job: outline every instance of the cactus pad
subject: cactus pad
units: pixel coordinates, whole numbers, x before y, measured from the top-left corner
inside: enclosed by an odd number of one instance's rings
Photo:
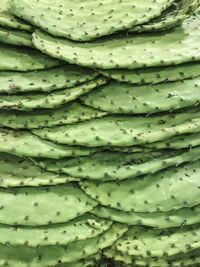
[[[98,78],[76,86],[71,88],[68,88],[60,90],[53,91],[49,94],[48,92],[43,92],[35,94],[34,92],[30,92],[21,94],[14,95],[0,94],[0,108],[12,109],[21,110],[28,110],[38,108],[54,108],[60,106],[60,105],[71,101],[86,93],[95,88],[106,83],[107,79],[103,78],[99,77],[101,78]]]
[[[173,210],[177,210],[186,207],[191,207],[200,204],[199,193],[199,173],[200,169],[199,164],[199,160],[195,162],[186,164],[184,166],[174,167],[158,173],[133,179],[129,179],[119,182],[112,181],[101,183],[92,181],[80,182],[82,189],[91,197],[98,200],[98,202],[102,205],[128,212],[132,211],[141,212],[153,212],[160,211],[164,212]],[[189,186],[190,190],[187,190]]]
[[[15,225],[45,225],[55,223],[60,223],[69,221],[91,210],[96,206],[96,202],[85,195],[81,189],[74,183],[69,183],[65,185],[50,186],[46,186],[37,188],[29,187],[6,189],[0,189],[0,193],[1,199],[0,203],[1,209],[0,218],[0,222],[4,224]]]
[[[70,63],[74,63],[79,65],[104,69],[123,68],[132,69],[148,67],[163,66],[199,61],[200,59],[200,51],[198,47],[198,44],[200,40],[200,16],[192,16],[192,17],[184,21],[180,27],[175,28],[171,31],[167,32],[160,39],[160,35],[154,33],[142,34],[138,36],[134,34],[121,33],[113,36],[101,39],[91,43],[87,42],[83,43],[79,43],[69,40],[58,39],[38,30],[33,35],[33,43],[38,49],[52,56],[66,61]]]
[[[5,152],[14,155],[22,157],[35,157],[39,158],[41,157],[57,159],[65,157],[69,157],[89,155],[91,153],[96,152],[96,148],[86,148],[74,146],[67,146],[59,145],[49,141],[43,140],[32,134],[28,132],[19,131],[15,131],[7,129],[0,128],[0,152]]]
[[[4,153],[0,153],[0,187],[12,187],[31,186],[54,185],[67,183],[73,181],[78,181],[78,178],[73,178],[69,176],[65,175],[59,175],[51,172],[47,172],[36,166],[33,166],[33,164],[30,160],[14,156]]]
[[[80,240],[84,240],[95,237],[99,235],[110,228],[112,222],[102,219],[90,214],[86,214],[66,223],[49,225],[33,227],[29,226],[12,226],[8,225],[0,224],[1,244],[9,244],[13,246],[22,246],[26,245],[32,247],[44,246],[53,245],[66,245],[69,243]]]
[[[35,91],[50,92],[59,89],[65,88],[74,87],[79,84],[87,82],[94,79],[98,77],[98,74],[93,71],[89,69],[84,68],[72,65],[65,65],[46,70],[40,70],[36,71],[24,72],[23,73],[14,71],[1,72],[0,79],[0,93],[16,94],[17,93]]]
[[[39,166],[44,167],[48,170],[54,172],[58,172],[65,173],[72,176],[72,177],[85,178],[93,180],[107,181],[112,180],[121,180],[129,178],[132,178],[146,174],[154,173],[160,170],[166,169],[168,167],[173,166],[177,166],[185,162],[191,162],[200,159],[200,148],[197,147],[185,152],[183,150],[170,152],[166,151],[143,153],[131,153],[129,154],[125,153],[99,152],[88,157],[83,157],[71,159],[64,159],[56,161],[52,160],[45,160],[39,161]]]
[[[63,64],[61,61],[50,58],[50,57],[38,52],[37,50],[29,48],[24,48],[12,46],[10,46],[6,44],[0,44],[0,70],[22,71],[29,71],[33,70],[44,69],[54,67]]]
[[[199,103],[200,95],[200,77],[194,79],[190,79],[180,82],[168,83],[153,85],[136,86],[130,85],[126,83],[120,83],[113,81],[109,83],[94,90],[87,95],[82,98],[82,100],[85,104],[101,110],[108,111],[112,113],[125,114],[137,114],[144,113],[148,114],[165,111],[194,106]]]
[[[2,110],[0,113],[0,125],[2,126],[9,127],[15,129],[21,128],[27,129],[31,129],[44,127],[49,126],[47,127],[52,127],[58,125],[72,124],[81,121],[83,121],[105,116],[108,113],[99,111],[89,107],[79,104],[79,102],[71,102],[66,105],[61,106],[60,108],[54,109],[42,109],[31,111],[6,111]]]
[[[156,228],[160,229],[165,228],[177,227],[181,227],[185,225],[190,225],[194,224],[199,223],[199,219],[200,205],[190,208],[183,208],[175,211],[165,212],[153,212],[149,213],[149,212],[145,213],[139,212],[123,212],[113,208],[109,208],[101,206],[97,207],[91,212],[99,217],[106,218],[110,220],[126,224],[127,225],[142,225]]]
[[[102,146],[127,146],[150,143],[164,140],[171,137],[187,133],[195,133],[200,131],[200,117],[199,112],[184,112],[186,113],[181,113],[166,115],[153,115],[148,117],[138,116],[109,116],[92,120],[78,123],[74,125],[59,126],[55,128],[45,128],[37,130],[33,130],[33,133],[43,138],[51,140],[59,143],[71,145],[78,145],[95,147]]]
[[[135,0],[133,4],[132,0],[120,1],[116,0],[112,1],[104,0],[100,2],[101,3],[91,0],[74,2],[69,0],[65,1],[52,2],[51,0],[40,1],[34,0],[29,1],[23,0],[19,1],[15,0],[10,1],[11,12],[18,17],[29,22],[56,36],[64,37],[79,41],[85,41],[113,33],[120,30],[129,29],[136,25],[143,24],[147,22],[151,19],[159,16],[163,10],[165,10],[174,0],[159,0],[155,1],[151,0],[147,0],[141,5],[140,0]]]

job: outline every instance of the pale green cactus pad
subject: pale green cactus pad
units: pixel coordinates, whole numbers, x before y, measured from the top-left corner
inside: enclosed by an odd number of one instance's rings
[[[5,71],[0,72],[0,94],[17,94],[23,92],[31,92],[35,91],[42,92],[50,92],[59,89],[74,87],[79,84],[87,82],[93,80],[99,76],[99,75],[90,69],[88,69],[73,65],[63,65],[58,67],[46,70],[39,70],[27,72]]]
[[[0,224],[1,241],[0,243],[5,245],[9,244],[13,246],[24,246],[24,245],[32,247],[44,246],[53,245],[66,245],[72,242],[82,240],[86,240],[98,236],[111,227],[112,222],[105,219],[101,219],[94,215],[88,213],[77,218],[67,223],[56,224],[41,226],[13,226],[2,224]]]
[[[54,223],[58,223],[67,222],[93,209],[97,204],[97,202],[88,197],[75,183],[69,183],[64,185],[36,187],[27,187],[7,189],[0,188],[1,204],[0,223],[12,225],[46,225]]]
[[[12,266],[19,267],[26,267],[31,265],[35,267],[54,266],[61,263],[65,264],[75,261],[83,259],[96,253],[107,247],[109,247],[121,236],[128,230],[124,225],[114,223],[111,228],[99,236],[85,240],[72,242],[65,246],[44,246],[37,248],[33,248],[26,246],[21,246],[15,247],[7,245],[0,245],[0,264],[3,266],[8,264]],[[74,266],[73,264],[69,266]]]
[[[101,78],[101,77],[73,87],[57,90],[50,93],[46,92],[42,92],[35,94],[35,92],[31,92],[13,95],[4,94],[0,94],[0,109],[26,110],[36,109],[41,108],[47,108],[45,109],[58,107],[61,105],[69,102],[78,98],[78,97],[87,93],[93,89],[97,87],[106,83],[108,79],[104,78]]]
[[[189,112],[168,114],[154,114],[148,117],[140,116],[109,116],[79,123],[72,125],[59,126],[55,128],[46,128],[35,130],[33,130],[33,133],[45,139],[51,140],[62,144],[88,146],[94,147],[109,146],[128,146],[151,143],[168,139],[168,138],[182,134],[200,132],[200,112],[194,112]]]
[[[127,225],[142,225],[152,227],[159,229],[175,227],[181,227],[185,225],[191,225],[199,223],[199,219],[200,205],[198,205],[191,208],[183,208],[175,211],[163,212],[153,212],[149,213],[149,212],[145,213],[139,212],[125,212],[112,208],[100,206],[97,207],[91,212],[99,217],[106,218],[110,220],[123,223]]]
[[[0,152],[4,152],[21,157],[31,157],[42,158],[40,157],[56,159],[66,157],[83,156],[88,155],[97,151],[97,148],[86,148],[75,146],[65,146],[44,140],[43,140],[27,131],[15,131],[8,129],[0,128]]]
[[[182,108],[191,107],[198,105],[200,98],[200,77],[198,77],[193,79],[189,79],[181,82],[165,83],[161,84],[153,85],[136,86],[125,83],[121,83],[112,81],[105,85],[100,87],[81,98],[81,99],[86,105],[91,106],[100,110],[108,111],[112,113],[123,114],[148,114],[166,111],[172,111],[176,109]],[[197,111],[199,110],[197,107]]]
[[[82,121],[89,120],[107,115],[106,112],[99,111],[89,107],[83,105],[78,102],[71,102],[65,105],[64,105],[59,108],[55,109],[40,109],[32,111],[6,111],[2,110],[0,113],[0,126],[8,127],[15,129],[30,129],[46,127],[52,127],[58,125],[62,125],[71,124]]]
[[[186,207],[190,208],[196,205],[200,204],[199,193],[200,188],[199,185],[199,173],[200,169],[198,161],[192,163],[188,163],[183,166],[173,167],[152,175],[151,174],[133,179],[129,179],[122,181],[112,181],[104,182],[90,181],[80,182],[81,187],[86,193],[86,194],[95,199],[102,205],[127,212],[154,212],[159,211],[166,212],[180,209]]]
[[[1,0],[0,13],[0,25],[6,27],[8,27],[16,29],[28,31],[32,32],[33,31],[33,27],[32,26],[17,18],[12,15],[9,11],[8,0]]]
[[[140,32],[157,31],[169,29],[178,25],[179,25],[186,19],[195,11],[199,4],[199,0],[194,0],[190,1],[186,0],[177,0],[167,9],[163,11],[160,17],[150,20],[149,23],[141,25],[135,26],[132,30],[131,28],[130,32]]]
[[[99,152],[92,155],[88,157],[87,156],[73,159],[66,158],[57,161],[53,160],[44,160],[38,161],[38,165],[46,169],[46,170],[58,173],[65,173],[73,177],[84,178],[91,180],[108,181],[112,180],[116,180],[120,181],[124,179],[130,178],[134,178],[146,174],[153,174],[158,171],[163,170],[171,166],[177,166],[183,163],[195,161],[200,159],[200,147],[196,147],[187,151],[183,150],[172,151],[148,152],[128,153],[106,152]]]
[[[69,176],[65,175],[60,175],[53,173],[45,171],[38,167],[33,165],[32,161],[27,159],[23,158],[4,153],[0,153],[0,187],[16,187],[29,186],[33,186],[52,185],[63,184],[74,181],[79,181],[79,178],[73,178]]]
[[[151,0],[144,0],[141,6],[140,0],[130,1],[132,0],[120,1],[116,0],[112,1],[104,0],[100,2],[91,0],[74,2],[69,0],[65,1],[61,0],[54,2],[50,0],[41,1],[33,0],[29,1],[25,0],[11,0],[10,2],[11,12],[15,15],[44,30],[56,36],[64,37],[79,41],[85,41],[110,34],[120,30],[129,29],[136,25],[140,25],[146,23],[151,19],[159,16],[174,0],[159,0],[155,1]]]
[[[132,69],[148,67],[165,66],[198,61],[200,60],[200,51],[198,45],[200,41],[200,16],[193,16],[192,17],[184,21],[180,27],[175,28],[171,31],[167,32],[160,39],[160,35],[156,33],[151,33],[138,35],[122,33],[105,38],[103,38],[93,42],[78,43],[70,40],[58,39],[38,30],[33,35],[33,43],[38,49],[54,57],[59,58],[68,62],[90,67],[104,69],[123,68]]]
[[[22,47],[24,48],[14,46],[10,46],[6,44],[0,44],[0,71],[5,71],[9,70],[14,71],[30,71],[34,70],[51,68],[57,66],[64,64],[61,61],[53,59],[50,57],[46,55],[41,53],[34,49],[28,48]]]
[[[0,41],[3,43],[20,46],[34,47],[32,43],[32,37],[30,33],[24,32],[17,30],[11,29],[7,29],[0,26]]]

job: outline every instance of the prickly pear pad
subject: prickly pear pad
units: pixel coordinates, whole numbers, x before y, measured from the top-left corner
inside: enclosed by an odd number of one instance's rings
[[[163,10],[165,10],[170,4],[174,2],[173,0],[159,0],[155,1],[151,0],[143,0],[142,6],[140,0],[135,0],[134,2],[130,0],[121,1],[117,0],[112,1],[110,0],[102,0],[101,2],[92,0],[82,1],[59,0],[59,1],[44,0],[40,1],[34,0],[11,0],[10,2],[11,12],[15,15],[44,30],[56,36],[58,36],[79,41],[85,41],[90,40],[122,30],[129,29],[136,25],[147,23],[151,19],[159,16]]]

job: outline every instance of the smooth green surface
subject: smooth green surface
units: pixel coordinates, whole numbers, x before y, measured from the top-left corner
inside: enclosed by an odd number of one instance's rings
[[[31,157],[42,158],[40,157],[48,158],[57,159],[65,157],[69,157],[89,155],[91,153],[96,152],[96,147],[95,149],[72,146],[65,146],[53,143],[42,139],[26,131],[12,131],[14,130],[0,128],[0,152],[4,152],[21,157]]]
[[[185,225],[190,225],[194,224],[199,223],[199,219],[200,205],[190,208],[183,208],[175,211],[165,212],[153,212],[149,213],[149,212],[145,213],[139,212],[125,212],[112,208],[100,206],[97,207],[91,212],[99,217],[105,218],[114,221],[126,224],[127,225],[141,225],[158,228],[159,229],[175,227],[181,227]]]
[[[73,87],[60,90],[53,91],[50,93],[46,92],[42,92],[35,94],[35,92],[31,92],[20,94],[14,95],[0,94],[0,107],[1,109],[5,108],[8,109],[23,110],[27,110],[39,108],[54,108],[78,98],[79,96],[83,95],[88,92],[97,87],[106,83],[107,79],[103,78],[98,78],[79,85]]]
[[[64,63],[60,61],[52,58],[34,49],[28,48],[24,48],[13,46],[6,44],[0,44],[0,71],[9,71],[7,70],[16,71],[30,71],[34,70],[51,68],[57,66],[61,65]]]
[[[50,171],[60,173],[65,173],[73,177],[84,178],[92,180],[106,181],[115,180],[121,180],[129,178],[134,178],[146,174],[152,174],[158,171],[163,170],[171,166],[177,166],[183,163],[187,162],[191,162],[200,159],[200,146],[187,151],[186,150],[174,151],[147,152],[131,153],[103,152],[99,152],[88,156],[77,158],[72,159],[66,158],[56,161],[52,160],[43,160],[39,161],[39,165]]]
[[[162,141],[181,134],[200,132],[200,112],[195,111],[172,114],[158,114],[147,117],[141,116],[109,116],[88,121],[78,123],[74,125],[59,126],[55,128],[45,128],[37,130],[33,130],[33,133],[43,138],[48,139],[63,144],[97,147],[106,146],[128,146],[151,143],[158,141]]]
[[[163,66],[199,61],[200,59],[200,51],[198,45],[200,41],[200,16],[194,16],[189,19],[184,21],[182,25],[166,33],[161,36],[160,33],[152,33],[136,35],[134,34],[121,33],[110,37],[100,39],[90,43],[91,42],[80,43],[68,40],[58,39],[38,30],[33,35],[33,43],[38,49],[54,57],[62,59],[70,63],[74,63],[79,65],[104,69],[123,68],[132,69],[148,67]]]
[[[98,77],[98,74],[91,70],[73,65],[63,65],[58,67],[46,70],[40,70],[36,71],[24,72],[8,71],[0,72],[0,93],[16,94],[16,93],[37,91],[50,92],[59,89],[65,88],[74,87],[79,84],[87,82],[94,79]]]
[[[136,25],[142,24],[147,22],[151,19],[159,16],[163,10],[165,10],[174,0],[144,0],[141,6],[140,0],[135,0],[134,2],[130,0],[121,1],[117,0],[102,0],[101,2],[92,0],[83,1],[79,0],[75,1],[65,0],[66,1],[61,0],[52,2],[51,0],[19,0],[10,0],[11,11],[13,14],[46,31],[56,36],[66,37],[67,38],[80,41],[85,41],[113,33],[119,30],[129,29]]]
[[[8,154],[4,153],[0,153],[0,187],[11,187],[34,186],[51,185],[64,184],[73,181],[79,181],[79,178],[73,178],[69,176],[65,175],[60,175],[53,173],[45,171],[38,167],[33,165],[32,161],[24,158],[18,157]]]
[[[98,236],[105,231],[109,229],[113,222],[101,219],[91,214],[86,214],[66,223],[56,224],[45,226],[39,226],[35,227],[31,226],[12,226],[0,224],[0,230],[1,238],[0,243],[5,245],[8,244],[12,246],[24,246],[24,245],[32,247],[53,245],[56,246],[62,245],[66,245],[69,243],[80,240],[86,240]]]
[[[0,113],[0,125],[6,127],[17,129],[31,129],[45,127],[52,127],[58,125],[62,125],[71,124],[82,121],[88,120],[107,115],[107,112],[102,112],[86,106],[82,105],[78,102],[71,102],[56,109],[40,109],[32,111],[6,111],[2,110]]]
[[[69,183],[65,185],[51,186],[46,186],[37,188],[29,187],[6,189],[1,188],[0,191],[1,202],[0,223],[12,225],[46,225],[54,223],[60,223],[67,222],[93,209],[97,204],[97,202],[88,197],[75,183]]]
[[[155,174],[151,174],[133,179],[129,179],[122,181],[113,181],[98,183],[100,182],[90,181],[80,182],[81,187],[85,192],[86,194],[95,199],[102,205],[124,211],[128,212],[132,211],[141,212],[153,212],[160,211],[165,212],[180,209],[186,207],[191,207],[200,204],[199,191],[199,172],[200,170],[199,161],[186,164],[183,166],[173,167],[161,172]]]
[[[123,114],[149,114],[166,111],[170,111],[182,108],[191,107],[195,106],[199,102],[200,96],[200,77],[195,78],[186,80],[181,82],[166,83],[154,85],[136,86],[125,83],[121,83],[113,81],[110,81],[109,83],[94,90],[85,96],[80,99],[87,105],[101,110],[108,111],[112,113]],[[199,67],[200,70],[200,64]]]

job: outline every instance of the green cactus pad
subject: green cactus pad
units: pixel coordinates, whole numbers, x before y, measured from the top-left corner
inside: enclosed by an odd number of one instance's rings
[[[189,148],[195,147],[200,145],[200,133],[195,133],[193,134],[184,135],[176,136],[171,138],[165,142],[156,142],[151,144],[147,144],[146,147],[154,150],[157,149],[165,149],[167,148],[178,149],[190,147]]]
[[[18,31],[20,30],[7,29],[0,26],[0,41],[3,43],[20,46],[35,47],[32,44],[32,38],[31,34],[24,32]]]
[[[71,102],[67,104],[56,109],[45,109],[30,111],[6,111],[2,110],[0,113],[0,126],[9,127],[15,129],[21,129],[19,128],[30,129],[39,128],[49,126],[47,127],[52,127],[58,125],[72,124],[78,122],[88,120],[107,115],[107,112],[102,112],[86,106],[81,105],[79,102]]]
[[[133,226],[126,232],[125,236],[120,238],[115,242],[114,247],[119,251],[123,253],[127,253],[128,255],[133,256],[145,258],[151,258],[155,257],[162,258],[165,253],[168,257],[183,253],[187,253],[193,250],[200,248],[200,224],[189,226],[185,226],[181,228],[161,229],[162,230],[151,229],[145,228],[141,226]]]
[[[164,140],[177,135],[189,133],[195,133],[200,131],[200,112],[188,112],[178,113],[159,115],[161,114],[153,115],[148,117],[140,116],[109,116],[88,121],[78,123],[74,125],[59,126],[55,128],[45,128],[37,130],[33,130],[33,133],[43,138],[51,140],[59,143],[71,145],[76,145],[96,147],[107,146],[129,146],[150,143]]]
[[[50,92],[59,89],[65,88],[74,87],[79,84],[87,82],[94,79],[98,77],[98,74],[91,70],[73,65],[64,65],[58,67],[46,70],[42,70],[26,72],[7,71],[0,73],[0,93],[16,94],[17,93],[35,91]]]
[[[44,246],[53,245],[66,245],[69,243],[80,240],[84,240],[95,237],[99,235],[110,228],[112,222],[102,219],[90,214],[86,214],[67,223],[57,224],[45,226],[39,226],[35,227],[27,226],[12,226],[1,224],[0,225],[1,240],[0,243],[5,245],[8,244],[14,246],[24,246],[24,245],[32,247]]]
[[[65,175],[59,175],[51,172],[47,172],[36,166],[33,166],[33,164],[30,160],[14,156],[4,153],[0,153],[0,187],[13,187],[30,186],[34,186],[51,185],[64,184],[73,181],[79,181],[79,178],[73,178],[69,176]]]
[[[171,166],[177,166],[185,162],[191,162],[200,159],[200,147],[196,147],[188,151],[180,150],[182,151],[174,151],[170,152],[166,151],[143,153],[144,152],[136,153],[123,153],[101,152],[95,153],[88,157],[87,156],[78,158],[70,159],[66,158],[55,162],[55,160],[45,160],[39,161],[39,165],[49,171],[65,173],[73,177],[81,178],[85,178],[93,180],[107,181],[114,180],[121,180],[129,178],[132,178],[146,174],[152,174],[156,172],[167,168]]]
[[[200,72],[199,67],[200,63],[198,62],[195,62],[191,63],[186,63],[178,65],[174,68],[174,66],[162,67],[143,68],[134,70],[122,69],[98,70],[98,73],[99,72],[105,76],[121,82],[126,82],[132,84],[138,84],[142,85],[147,84],[156,84],[164,82],[180,81],[191,78],[195,78],[198,76],[200,76]]]
[[[0,25],[6,27],[28,31],[33,31],[33,27],[32,26],[17,18],[12,15],[9,11],[8,0],[1,0],[0,13]]]
[[[163,212],[180,209],[184,207],[191,207],[200,204],[199,191],[200,193],[199,178],[199,173],[200,169],[199,165],[200,161],[186,164],[184,166],[174,167],[158,173],[132,179],[128,179],[123,181],[112,181],[101,183],[94,181],[90,181],[80,182],[81,188],[91,197],[98,200],[98,202],[102,205],[128,212],[132,211],[141,212],[152,212],[161,211]]]
[[[86,240],[72,242],[65,246],[46,246],[37,248],[33,248],[26,246],[20,246],[16,247],[5,245],[0,245],[0,265],[4,266],[6,264],[17,267],[25,267],[30,266],[39,267],[50,266],[54,266],[61,263],[69,263],[78,260],[83,259],[98,252],[102,249],[110,246],[122,235],[128,230],[124,225],[118,224],[114,224],[109,230],[105,231],[102,235]],[[74,266],[73,264],[69,266]]]
[[[54,223],[58,223],[67,222],[91,210],[96,206],[97,202],[91,199],[74,183],[69,183],[65,185],[50,186],[38,187],[29,187],[6,189],[0,188],[0,205],[1,209],[0,216],[0,223],[12,225],[30,225],[34,226],[39,225],[45,225]]]
[[[149,23],[141,25],[136,26],[132,29],[128,31],[133,32],[140,32],[157,31],[169,29],[178,25],[179,25],[186,19],[195,11],[199,4],[199,1],[197,0],[190,1],[186,0],[178,0],[173,3],[169,8],[163,11],[160,17],[150,20]]]
[[[132,69],[148,67],[163,66],[199,61],[200,59],[200,51],[198,45],[200,38],[200,17],[194,16],[183,22],[182,26],[175,28],[172,31],[166,32],[161,39],[159,34],[155,33],[142,34],[138,36],[134,34],[121,33],[113,36],[101,39],[91,43],[87,42],[83,43],[78,43],[70,40],[58,39],[40,31],[36,31],[33,35],[33,43],[38,49],[54,57],[62,59],[70,63],[74,63],[79,65],[104,69],[123,68]]]
[[[157,228],[159,229],[175,227],[180,227],[186,225],[190,225],[194,224],[199,223],[199,219],[200,205],[190,208],[183,208],[175,211],[165,212],[153,212],[149,213],[149,212],[145,213],[137,212],[123,212],[113,208],[109,208],[101,206],[96,207],[96,208],[90,212],[96,215],[96,216],[108,219],[114,221],[126,224],[127,225],[142,225]]]
[[[111,81],[109,83],[94,90],[85,96],[80,99],[87,105],[91,106],[100,110],[108,111],[112,113],[123,114],[148,114],[194,106],[199,103],[200,95],[200,77],[193,79],[189,79],[181,82],[167,83],[154,85],[134,86],[126,83],[122,83]]]
[[[84,156],[88,155],[97,151],[96,148],[92,149],[93,148],[86,148],[74,146],[67,146],[59,145],[49,141],[43,140],[32,134],[28,132],[19,131],[15,131],[7,129],[0,128],[0,152],[3,152],[22,157],[34,157],[38,158],[42,157],[47,158],[57,159],[65,157]]]
[[[101,77],[96,79],[86,82],[88,83],[81,84],[71,88],[68,88],[54,91],[49,94],[48,92],[44,93],[38,93],[36,94],[33,92],[26,93],[14,95],[0,94],[0,108],[12,109],[19,110],[28,110],[38,108],[54,108],[71,101],[99,86],[105,84],[107,81],[107,79]]]
[[[27,71],[50,68],[64,64],[61,61],[53,59],[46,55],[41,53],[34,49],[28,48],[24,48],[12,46],[5,44],[0,44],[0,71],[4,70],[19,71]]]
[[[79,41],[86,41],[113,33],[120,30],[129,29],[136,25],[144,24],[151,19],[159,16],[174,0],[157,0],[159,1],[147,0],[141,5],[140,0],[135,0],[133,4],[132,0],[120,1],[116,0],[112,1],[104,0],[99,3],[92,0],[74,2],[69,0],[67,1],[52,2],[51,0],[40,1],[34,0],[29,1],[23,0],[20,1],[16,0],[10,0],[11,13],[48,32],[56,36],[64,37]]]

